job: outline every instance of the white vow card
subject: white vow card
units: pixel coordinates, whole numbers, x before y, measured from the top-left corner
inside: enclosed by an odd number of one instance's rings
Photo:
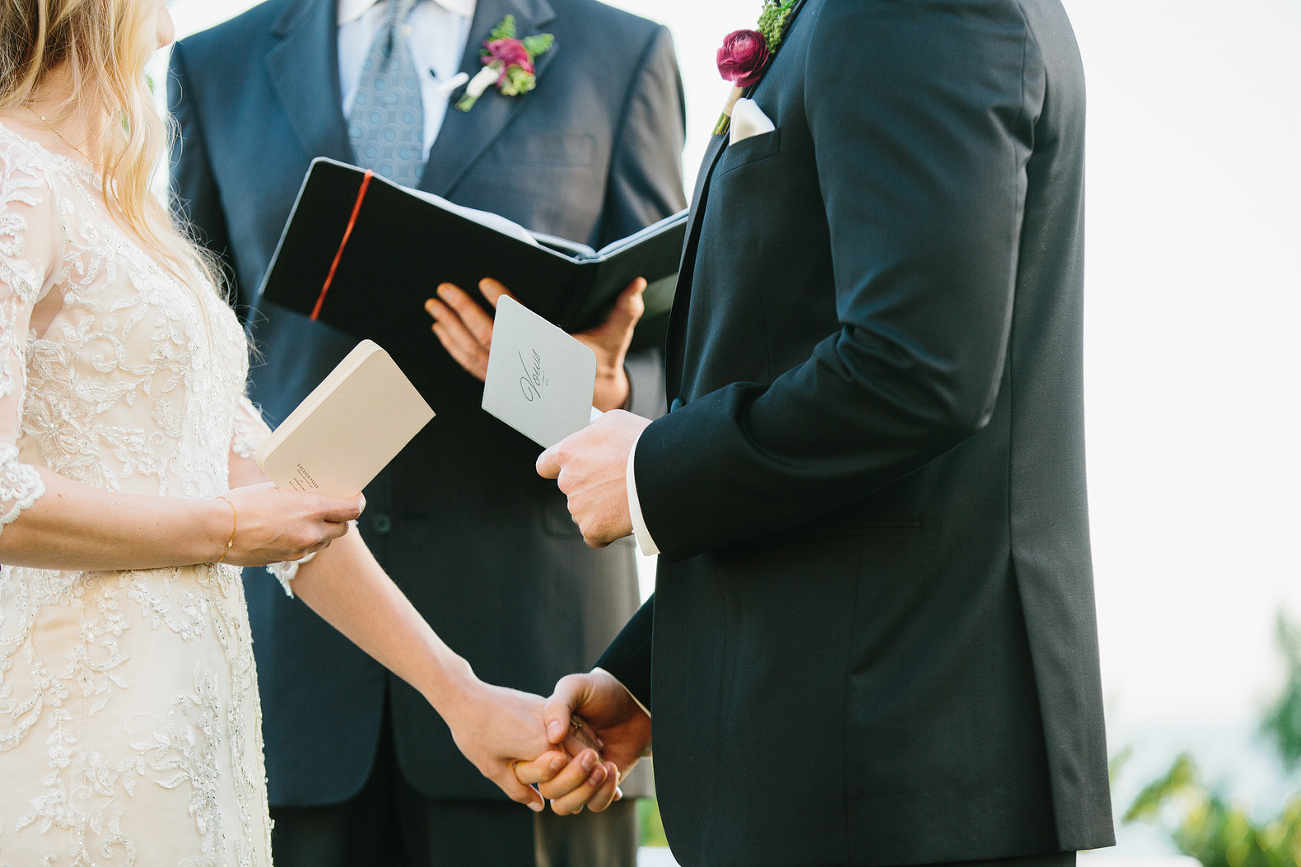
[[[497,305],[482,405],[483,409],[544,447],[549,447],[588,425],[593,417],[592,402],[596,371],[596,359],[592,350],[556,326],[512,299],[502,296]]]

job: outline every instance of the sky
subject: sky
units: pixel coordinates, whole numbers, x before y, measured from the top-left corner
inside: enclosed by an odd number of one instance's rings
[[[1232,722],[1253,718],[1278,676],[1271,647],[1274,610],[1284,604],[1301,618],[1301,464],[1297,452],[1301,399],[1298,383],[1301,322],[1301,210],[1301,3],[1284,0],[1237,0],[1233,4],[1147,0],[1073,0],[1069,3],[1089,76],[1088,244],[1086,290],[1086,400],[1091,516],[1106,685],[1117,715],[1141,723],[1184,721]]]
[[[1091,519],[1104,678],[1113,748],[1165,731],[1167,744],[1217,731],[1248,732],[1281,678],[1272,643],[1274,615],[1283,606],[1301,620],[1301,388],[1301,267],[1301,0],[1064,0],[1081,46],[1089,85],[1086,317],[1086,405]],[[692,178],[727,90],[714,65],[714,51],[729,30],[754,26],[759,0],[624,0],[613,4],[669,25],[682,67],[689,114],[684,166]],[[193,32],[252,5],[244,0],[177,0],[171,6],[181,34]]]

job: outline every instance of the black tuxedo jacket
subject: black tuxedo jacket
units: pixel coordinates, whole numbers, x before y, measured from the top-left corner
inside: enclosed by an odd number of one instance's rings
[[[1059,0],[806,0],[766,76],[750,94],[777,129],[730,146],[718,137],[706,155],[698,186],[667,353],[671,413],[648,427],[636,448],[635,477],[646,524],[662,551],[656,595],[600,661],[653,708],[657,788],[668,838],[684,865],[892,865],[965,861],[1090,848],[1112,843],[1086,504],[1081,365],[1085,90],[1078,48]]]
[[[538,478],[533,466],[539,448],[480,410],[481,385],[451,361],[431,333],[426,373],[413,379],[439,415],[368,489],[362,534],[380,561],[442,637],[487,680],[548,695],[560,675],[586,669],[636,609],[639,598],[631,544],[596,552],[585,547],[554,484]],[[462,68],[474,75],[480,44],[494,25],[512,13],[521,34],[553,32],[556,45],[539,60],[537,90],[514,99],[490,89],[468,114],[450,108],[431,152],[421,187],[465,205],[497,212],[535,230],[601,246],[685,206],[680,165],[684,128],[680,83],[670,37],[664,28],[591,0],[479,0]],[[312,157],[352,160],[338,89],[336,0],[272,0],[208,32],[188,38],[174,48],[169,89],[183,137],[173,168],[174,193],[206,243],[228,261],[253,343],[263,356],[252,372],[252,396],[275,425],[330,371],[356,341],[292,313],[259,307],[255,294]],[[446,726],[415,691],[395,680],[296,600],[288,600],[263,570],[248,570],[245,580],[261,689],[270,799],[276,806],[342,802],[360,787],[369,773],[388,689],[400,765],[412,786],[432,797],[505,797],[457,752]],[[663,402],[662,384],[637,378],[634,394]],[[382,292],[383,262],[376,262],[377,290]]]

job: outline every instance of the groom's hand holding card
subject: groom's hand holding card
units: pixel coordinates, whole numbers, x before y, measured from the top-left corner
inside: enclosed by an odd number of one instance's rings
[[[504,294],[497,302],[482,405],[483,409],[547,449],[585,427],[602,414],[592,407],[597,365],[596,356],[590,348],[510,297]]]

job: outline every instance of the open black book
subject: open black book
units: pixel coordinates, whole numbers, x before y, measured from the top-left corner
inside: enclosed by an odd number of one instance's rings
[[[583,245],[534,233],[498,215],[462,207],[431,194],[404,188],[358,168],[320,157],[310,167],[260,290],[264,300],[312,317],[359,338],[372,339],[390,351],[413,360],[440,348],[423,305],[441,282],[452,282],[482,301],[476,286],[482,277],[501,280],[523,304],[569,332],[580,331],[601,323],[622,289],[639,276],[647,279],[646,313],[635,334],[634,347],[662,344],[676,285],[686,226],[685,210],[597,251]]]

